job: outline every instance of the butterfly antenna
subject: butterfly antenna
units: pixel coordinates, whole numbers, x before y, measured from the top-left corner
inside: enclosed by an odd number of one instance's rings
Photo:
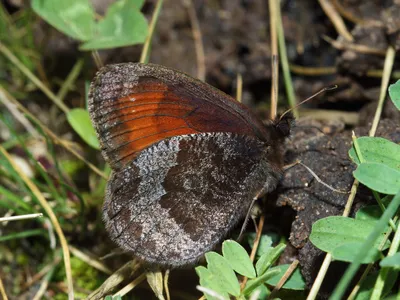
[[[280,117],[279,120],[283,120],[281,119],[288,113],[294,109],[295,109],[304,103],[314,98],[320,94],[324,92],[333,90],[337,88],[338,87],[337,85],[333,85],[333,86],[326,87],[322,89],[306,99],[302,101],[293,107],[284,112]]]

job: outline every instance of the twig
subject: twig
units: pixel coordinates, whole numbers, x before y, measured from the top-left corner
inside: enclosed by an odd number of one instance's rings
[[[257,230],[256,237],[253,243],[252,251],[250,255],[250,258],[253,263],[257,252],[261,237],[265,219],[264,215],[261,215],[260,218]],[[242,291],[245,287],[248,280],[248,278],[246,277],[244,277],[242,282],[241,285],[241,289]]]
[[[41,217],[44,215],[41,213],[35,213],[33,214],[28,214],[16,216],[4,217],[0,218],[0,222],[5,222],[21,220],[36,218]]]
[[[243,79],[241,74],[239,73],[237,74],[236,95],[236,100],[241,103],[242,102],[243,86]]]
[[[250,258],[253,263],[258,249],[258,248],[261,238],[263,228],[265,219],[265,216],[261,214],[259,222],[257,229],[257,232],[255,240],[253,244],[252,251],[250,255]]]
[[[373,122],[371,128],[369,132],[369,136],[374,136],[376,132],[382,112],[383,108],[384,100],[385,100],[389,82],[390,76],[393,66],[395,58],[395,51],[393,47],[389,46],[387,50],[384,66],[384,71],[382,79],[381,84],[380,94],[377,108],[374,117]]]
[[[299,263],[299,262],[296,258],[296,260],[292,262],[292,263],[289,267],[285,273],[276,285],[269,296],[268,299],[274,299],[276,294],[282,287],[290,277],[297,267]]]
[[[91,52],[92,56],[93,59],[96,65],[97,69],[101,69],[104,65],[97,50],[95,50]]]
[[[120,296],[122,296],[121,297],[125,295],[130,291],[140,284],[145,278],[146,280],[146,275],[147,274],[143,273],[138,277],[134,279],[134,280],[119,291],[113,295],[113,297]]]
[[[195,46],[197,62],[197,78],[203,81],[205,80],[206,70],[204,47],[202,39],[202,35],[200,25],[197,17],[195,8],[192,0],[183,0],[185,6],[186,6],[188,13],[191,25]]]
[[[70,245],[69,248],[72,254],[89,265],[100,271],[109,275],[112,274],[112,271],[102,263],[99,261],[95,259],[84,253],[78,249]]]
[[[50,206],[38,188],[20,169],[14,162],[7,151],[0,145],[0,151],[20,177],[32,192],[35,196],[49,217],[56,231],[60,241],[63,253],[65,269],[67,281],[68,291],[68,299],[73,300],[74,298],[73,285],[69,253],[68,244],[66,240],[63,232],[55,214]]]
[[[0,278],[0,295],[1,295],[3,300],[8,300],[7,294],[6,294],[3,283],[1,277]]]
[[[170,294],[168,282],[170,273],[170,269],[168,269],[165,271],[164,280],[164,288],[166,296],[166,299],[168,300],[172,299],[170,297]]]
[[[162,7],[163,1],[164,0],[158,0],[155,9],[153,13],[151,22],[149,27],[149,31],[144,44],[141,55],[140,60],[141,63],[147,63],[149,59],[149,56],[152,38],[159,15]]]
[[[123,281],[130,277],[139,269],[140,265],[136,260],[131,260],[124,265],[105,280],[102,285],[90,294],[86,299],[92,300],[96,300],[101,299],[107,295],[110,294],[113,289]]]
[[[343,43],[339,41],[333,39],[323,34],[322,38],[329,43],[335,48],[339,50],[351,50],[359,53],[376,55],[385,56],[386,52],[387,51],[377,48],[373,48],[369,46],[357,44],[347,43]]]
[[[354,39],[350,33],[347,29],[345,24],[342,18],[337,12],[332,4],[327,0],[319,0],[319,2],[322,8],[335,27],[336,31],[348,41],[352,42]]]

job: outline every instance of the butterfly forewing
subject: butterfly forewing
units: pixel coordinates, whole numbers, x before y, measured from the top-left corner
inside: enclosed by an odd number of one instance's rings
[[[245,107],[227,95],[200,81],[194,79],[182,73],[160,66],[129,63],[106,66],[98,74],[91,85],[88,107],[100,141],[102,145],[103,154],[113,169],[120,169],[134,159],[139,152],[157,142],[170,137],[203,132],[229,132],[262,138],[265,134],[265,128]]]

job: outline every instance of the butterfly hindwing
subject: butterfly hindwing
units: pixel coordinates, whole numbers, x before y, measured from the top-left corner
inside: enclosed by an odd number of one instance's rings
[[[265,158],[269,148],[257,138],[229,133],[200,133],[173,137],[158,142],[143,151],[129,164],[124,169],[114,172],[108,184],[103,215],[112,239],[123,248],[150,263],[169,266],[178,266],[195,262],[205,252],[213,248],[246,213],[254,197],[275,187],[279,176],[279,171],[273,169]]]

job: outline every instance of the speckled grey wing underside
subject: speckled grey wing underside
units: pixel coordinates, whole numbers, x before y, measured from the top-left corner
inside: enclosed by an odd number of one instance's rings
[[[257,138],[229,133],[200,133],[196,134],[177,136],[163,140],[142,151],[139,156],[123,169],[112,174],[107,187],[103,216],[112,239],[122,247],[148,263],[167,266],[178,266],[196,262],[206,251],[211,250],[246,213],[252,201],[260,192],[265,193],[275,188],[279,177],[279,171],[271,169],[265,158],[269,148]]]

